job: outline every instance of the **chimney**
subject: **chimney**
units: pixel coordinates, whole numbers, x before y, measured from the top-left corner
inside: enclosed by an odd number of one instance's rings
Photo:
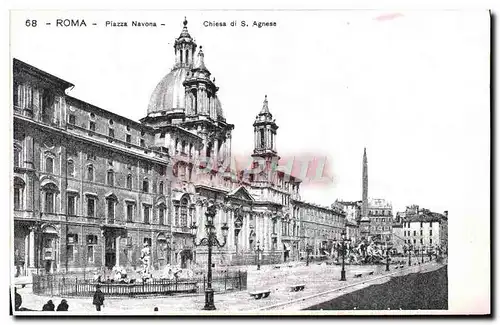
[[[448,217],[448,211],[444,211],[444,215],[445,215],[447,219]]]

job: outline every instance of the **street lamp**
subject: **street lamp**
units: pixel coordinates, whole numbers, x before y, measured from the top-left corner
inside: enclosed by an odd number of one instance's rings
[[[346,233],[344,229],[341,234],[340,247],[336,248],[341,251],[340,252],[342,257],[342,264],[341,277],[340,281],[346,281],[345,270],[345,258],[347,246],[346,247],[346,242],[350,242],[351,241],[350,239],[346,239]],[[333,241],[336,242],[336,240]]]
[[[212,246],[216,246],[220,248],[224,247],[226,243],[229,228],[225,222],[221,228],[224,241],[223,241],[222,245],[217,238],[216,230],[214,224],[214,218],[216,213],[216,209],[215,205],[210,205],[207,209],[205,214],[206,218],[206,222],[205,227],[207,237],[201,239],[199,243],[196,243],[196,239],[197,227],[194,221],[190,227],[193,238],[193,242],[195,246],[208,246],[208,260],[207,283],[207,287],[205,291],[205,305],[203,310],[215,310],[216,308],[214,304],[214,292],[212,288]]]
[[[306,266],[309,266],[309,256],[312,251],[312,249],[310,245],[308,244],[306,244]]]
[[[389,251],[387,242],[385,243],[386,249],[386,271],[387,271],[391,270],[389,268]]]
[[[261,257],[260,253],[264,250],[260,248],[260,241],[257,241],[257,246],[256,250],[257,256],[257,270],[260,270]]]
[[[411,251],[412,247],[410,244],[408,247],[408,266],[411,266]]]

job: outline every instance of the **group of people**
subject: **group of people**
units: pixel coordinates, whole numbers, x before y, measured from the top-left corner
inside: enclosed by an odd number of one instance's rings
[[[68,302],[64,299],[62,299],[60,303],[57,307],[57,310],[52,300],[47,301],[47,303],[43,305],[42,310],[43,311],[68,311],[69,307]],[[21,295],[17,292],[17,288],[15,288],[15,310],[18,311],[32,311],[32,310],[24,307],[20,307],[22,306],[22,299]]]
[[[43,305],[42,310],[43,311],[68,311],[69,307],[69,306],[66,300],[64,299],[62,299],[60,303],[57,307],[57,309],[55,309],[55,306],[52,300],[50,300],[45,304]]]
[[[48,300],[42,307],[42,311],[69,311],[69,306],[66,299],[62,299],[56,309],[56,307],[52,300]],[[104,294],[101,290],[99,283],[96,287],[96,290],[93,297],[93,305],[95,305],[97,311],[100,311],[104,304],[105,299]],[[17,288],[15,288],[15,310],[18,311],[33,311],[33,310],[21,307],[22,303],[22,299],[21,295],[17,292]]]

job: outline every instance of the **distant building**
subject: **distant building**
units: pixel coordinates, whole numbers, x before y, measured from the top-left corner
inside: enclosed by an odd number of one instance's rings
[[[370,199],[369,202],[368,207],[370,223],[370,238],[375,241],[386,242],[392,242],[392,229],[393,221],[392,204],[384,199]]]
[[[429,248],[435,250],[439,249],[443,253],[447,253],[448,247],[448,211],[446,211],[442,214],[431,211],[427,209],[420,208],[416,205],[412,205],[407,208],[402,219],[403,223],[403,236],[405,244],[412,247],[415,250],[423,248],[426,252]]]

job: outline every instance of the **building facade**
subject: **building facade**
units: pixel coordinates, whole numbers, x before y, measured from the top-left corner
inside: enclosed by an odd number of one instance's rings
[[[423,209],[416,205],[407,207],[404,218],[402,219],[403,227],[403,237],[407,247],[411,247],[415,250],[422,250],[426,251],[430,249],[434,251],[438,250],[442,253],[447,253],[448,249],[448,213],[446,210],[443,214],[432,212],[427,209]]]
[[[392,204],[384,199],[378,199],[370,198],[368,208],[369,209],[370,229],[370,238],[375,241],[384,242],[392,242],[392,229],[393,221]]]
[[[231,160],[231,144],[233,125],[227,122],[217,93],[219,89],[204,62],[204,53],[191,36],[185,20],[182,32],[174,42],[174,67],[157,85],[150,98],[146,116],[138,122],[113,113],[66,94],[73,84],[16,59],[13,63],[13,133],[14,171],[13,185],[14,211],[14,263],[22,275],[37,271],[53,272],[111,268],[117,265],[134,269],[141,265],[141,248],[148,247],[151,252],[151,268],[160,269],[168,263],[188,267],[206,263],[207,247],[195,246],[205,235],[205,213],[208,205],[216,205],[217,212],[214,222],[220,239],[221,225],[228,224],[229,232],[225,247],[214,249],[213,261],[216,265],[255,264],[257,244],[263,250],[261,263],[274,263],[299,259],[305,248],[305,243],[311,243],[318,254],[332,238],[338,238],[345,223],[345,215],[341,210],[321,207],[300,200],[300,180],[277,169],[278,154],[276,144],[278,126],[270,111],[267,96],[254,122],[254,147],[252,164],[242,171],[232,171],[226,163]]]

